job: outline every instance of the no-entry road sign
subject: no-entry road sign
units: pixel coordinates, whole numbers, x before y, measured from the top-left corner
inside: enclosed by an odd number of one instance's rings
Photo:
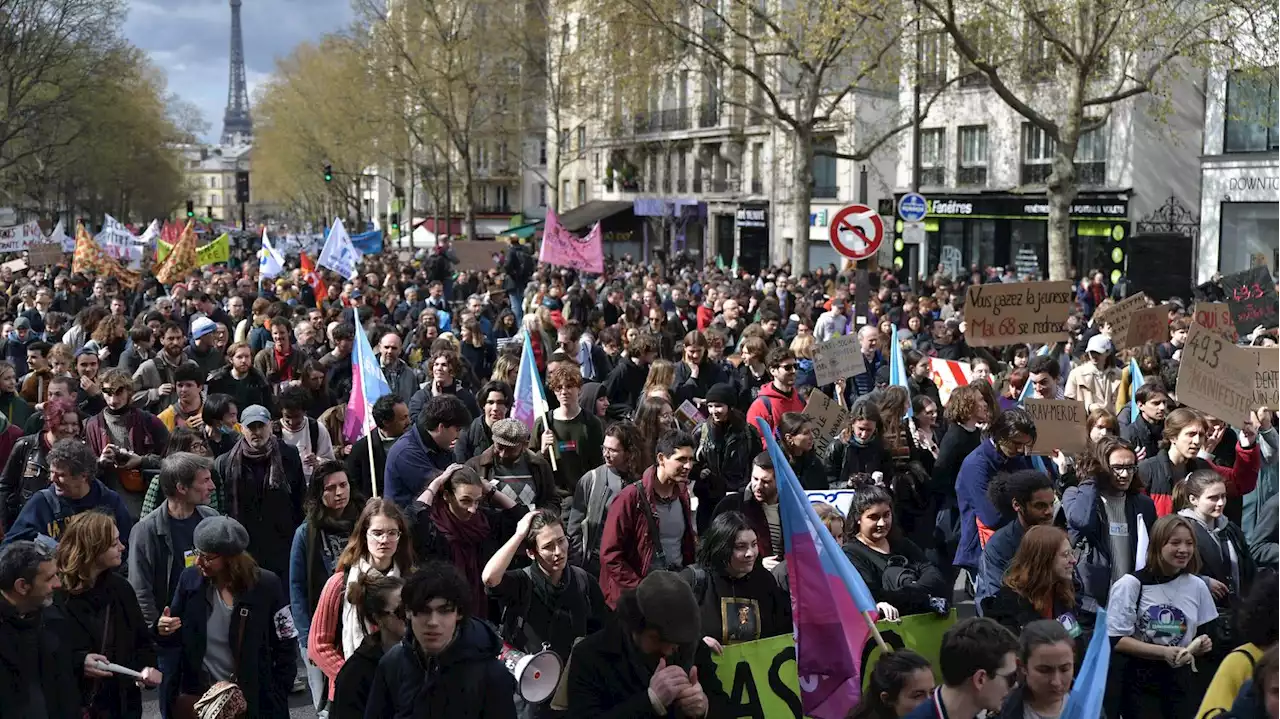
[[[875,254],[879,248],[884,238],[884,224],[876,210],[861,204],[853,204],[842,209],[836,214],[829,226],[829,234],[832,247],[843,256],[855,260],[865,259]]]

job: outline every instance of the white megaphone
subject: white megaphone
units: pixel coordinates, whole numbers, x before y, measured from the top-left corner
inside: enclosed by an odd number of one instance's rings
[[[548,699],[553,695],[560,680],[563,665],[561,659],[553,652],[547,649],[534,654],[523,652],[504,643],[503,648],[498,658],[516,679],[518,692],[522,698],[531,703],[538,704]]]

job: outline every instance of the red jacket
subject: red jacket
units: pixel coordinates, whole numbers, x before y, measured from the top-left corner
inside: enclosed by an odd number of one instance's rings
[[[644,473],[641,482],[629,485],[622,490],[610,506],[601,538],[599,583],[606,602],[611,608],[616,608],[617,601],[625,591],[635,588],[643,577],[649,573],[653,563],[655,538],[650,536],[649,524],[642,511],[638,492],[644,490],[656,515],[657,497],[653,489],[656,479],[656,467],[650,467]],[[682,542],[683,566],[693,565],[695,552],[694,524],[687,484],[677,484],[678,500],[682,506],[685,524]]]
[[[756,417],[764,418],[771,428],[777,429],[782,415],[788,412],[803,412],[805,408],[805,401],[794,387],[789,395],[784,394],[775,387],[773,382],[769,382],[761,388],[757,397],[751,404],[747,413],[747,423],[758,429]],[[766,397],[768,406],[766,408]]]
[[[697,309],[697,329],[704,332],[711,325],[714,320],[715,314],[714,310],[704,304],[700,304]]]

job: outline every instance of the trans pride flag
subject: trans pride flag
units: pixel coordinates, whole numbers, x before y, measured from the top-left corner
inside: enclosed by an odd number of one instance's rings
[[[372,406],[381,397],[391,392],[369,342],[368,338],[361,324],[356,321],[355,326],[356,337],[351,357],[352,367],[352,393],[348,402],[344,420],[343,433],[349,442],[353,443],[373,430],[375,426],[372,414]]]
[[[906,417],[913,417],[913,409],[910,401],[911,387],[908,380],[909,370],[904,366],[904,362],[901,344],[898,333],[898,328],[894,324],[892,331],[890,354],[890,374],[889,385],[894,386],[901,386],[907,391],[908,399],[906,410]]]
[[[1106,632],[1101,629],[1106,626],[1106,610],[1100,609],[1097,614],[1096,621],[1097,630],[1093,634],[1079,673],[1075,679],[1060,719],[1095,719],[1102,715],[1102,706],[1105,693],[1111,650],[1111,644]],[[1139,522],[1140,527],[1145,528],[1145,523]]]
[[[871,634],[871,619],[863,613],[876,611],[875,602],[867,586],[842,549],[821,522],[774,437],[771,429],[761,417],[756,419],[757,424],[774,465],[779,495],[780,513],[791,593],[797,664],[804,716],[814,719],[844,719],[860,699],[863,649]]]
[[[1131,416],[1131,421],[1136,421],[1139,415],[1139,411],[1136,396],[1137,390],[1146,382],[1140,370],[1135,358],[1131,358],[1129,367],[1130,371],[1130,385],[1129,389],[1130,393],[1129,408]]]
[[[536,365],[530,338],[527,331],[523,331],[521,357],[515,388],[511,416],[526,425],[533,431],[535,420],[549,412],[549,406]]]

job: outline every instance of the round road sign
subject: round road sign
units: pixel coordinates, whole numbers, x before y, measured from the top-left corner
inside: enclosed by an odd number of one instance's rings
[[[841,209],[832,219],[829,226],[829,234],[832,247],[843,256],[855,260],[862,260],[874,255],[882,243],[885,231],[882,219],[875,210],[864,205],[854,204]]]
[[[925,199],[921,194],[912,192],[904,194],[898,203],[898,213],[901,218],[908,222],[918,222],[924,219],[927,214],[927,204]]]

